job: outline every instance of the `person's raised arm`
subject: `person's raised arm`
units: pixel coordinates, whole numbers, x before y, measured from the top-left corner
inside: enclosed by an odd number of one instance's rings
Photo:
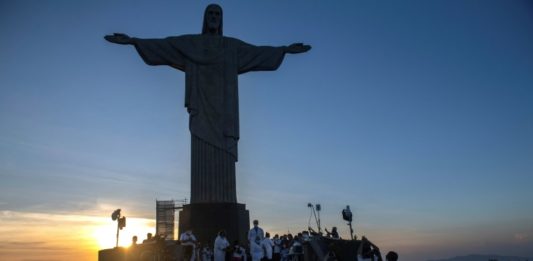
[[[117,33],[113,33],[115,34],[103,36],[108,41],[112,43],[126,45],[130,44],[134,44],[135,38],[133,38],[127,35],[128,34]]]

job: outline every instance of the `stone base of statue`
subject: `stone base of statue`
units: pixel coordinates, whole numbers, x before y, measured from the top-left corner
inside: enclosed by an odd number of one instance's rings
[[[232,244],[234,240],[238,240],[242,244],[247,244],[247,235],[250,228],[249,211],[245,209],[245,204],[233,203],[191,203],[193,204],[184,205],[179,214],[179,236],[188,229],[192,229],[193,233],[199,242],[208,244],[211,248],[219,231],[223,229],[226,231],[228,241]]]

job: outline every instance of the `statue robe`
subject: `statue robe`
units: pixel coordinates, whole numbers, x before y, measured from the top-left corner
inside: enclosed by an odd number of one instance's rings
[[[239,134],[238,75],[251,71],[263,71],[276,70],[282,62],[284,57],[284,50],[280,47],[258,46],[251,45],[237,39],[223,36],[201,35],[185,35],[161,39],[141,39],[135,38],[135,47],[139,54],[148,65],[167,65],[182,71],[186,73],[185,96],[185,104],[190,116],[189,127],[192,137],[191,151],[191,203],[200,202],[236,202],[235,175],[235,163],[238,159],[237,146]]]

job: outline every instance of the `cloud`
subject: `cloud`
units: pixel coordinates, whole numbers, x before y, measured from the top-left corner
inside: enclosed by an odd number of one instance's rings
[[[18,250],[22,250],[27,251],[25,250],[31,249],[32,251],[39,250],[58,251],[73,250],[73,248],[62,247],[54,246],[48,246],[46,241],[30,241],[26,242],[20,241],[13,241],[11,242],[0,242],[0,249]]]

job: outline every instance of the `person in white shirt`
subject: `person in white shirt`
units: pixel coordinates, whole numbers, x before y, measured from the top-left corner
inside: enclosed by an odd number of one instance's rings
[[[250,246],[250,252],[252,259],[252,261],[260,261],[264,256],[264,252],[261,246],[261,240],[259,236],[256,236],[255,240],[251,241]]]
[[[189,229],[180,235],[180,241],[182,246],[185,246],[186,250],[185,249],[186,256],[190,256],[190,261],[194,261],[196,257],[196,246],[197,240],[195,236],[193,235],[192,230]]]
[[[268,232],[265,234],[265,238],[261,241],[261,246],[264,252],[264,255],[263,260],[267,260],[270,261],[272,260],[273,248],[274,244],[272,240],[270,239],[270,235]]]
[[[222,229],[215,240],[214,247],[214,261],[225,261],[226,252],[230,244],[226,238],[226,232]]]
[[[261,242],[264,238],[264,233],[262,229],[257,225],[259,224],[258,220],[254,220],[253,223],[253,228],[249,231],[248,236],[248,240],[250,244],[254,241],[255,241],[256,237],[259,237]]]

